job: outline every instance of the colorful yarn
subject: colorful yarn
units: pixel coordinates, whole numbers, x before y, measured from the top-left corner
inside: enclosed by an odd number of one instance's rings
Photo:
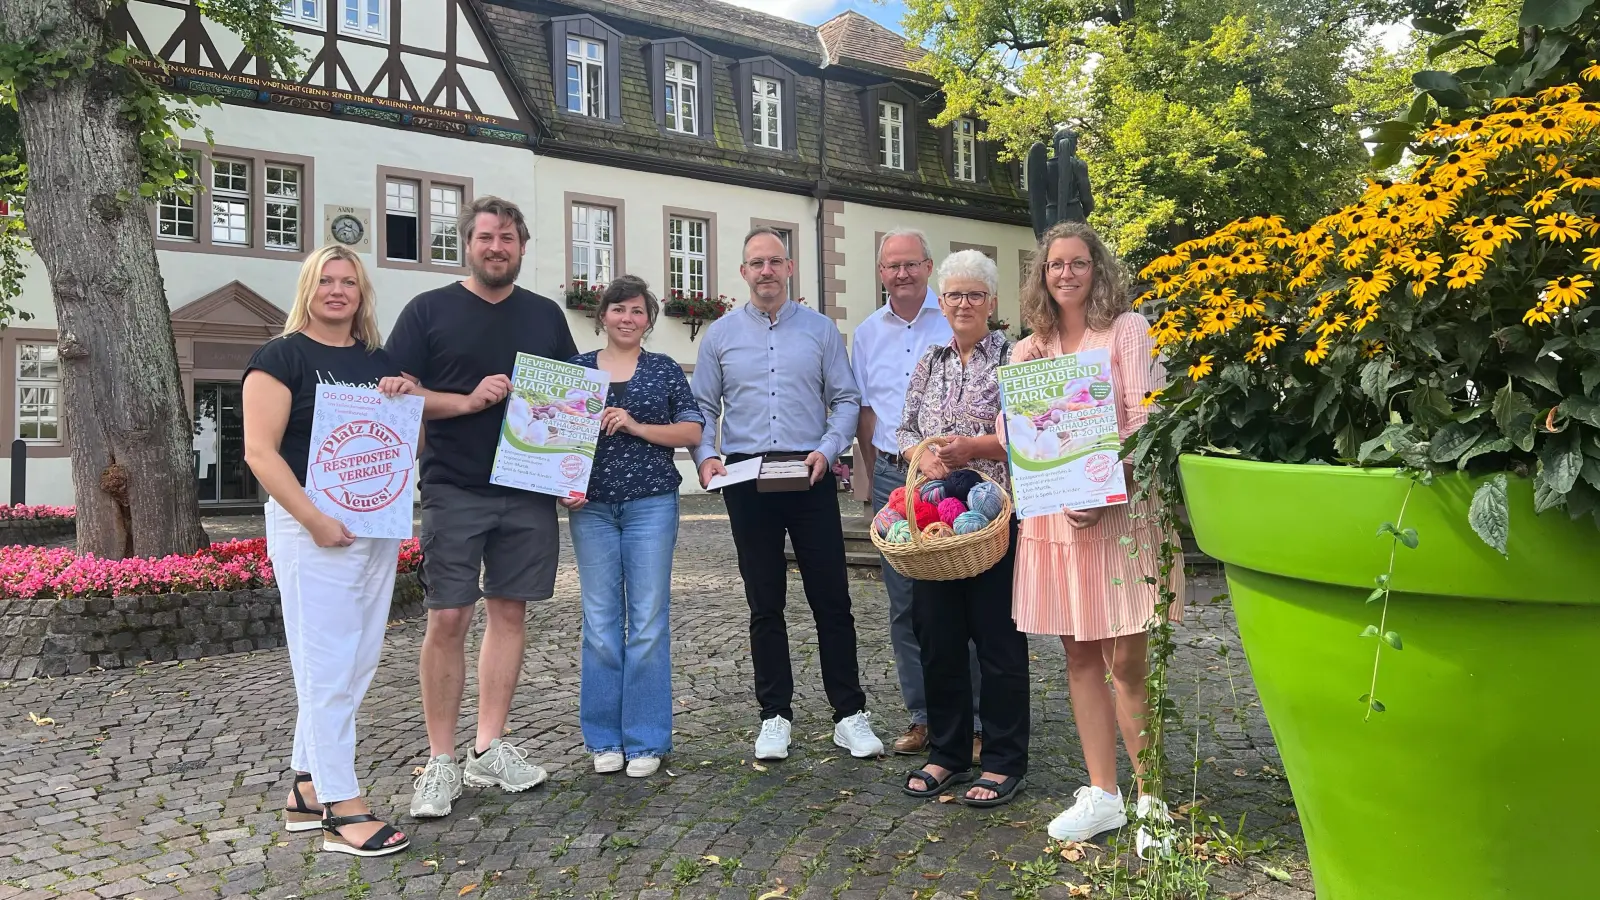
[[[954,533],[952,527],[943,522],[936,522],[929,525],[922,533],[923,538],[929,540],[936,540],[953,537]]]
[[[894,544],[911,543],[912,536],[910,523],[903,519],[893,523],[884,536],[885,541]]]
[[[936,505],[948,496],[944,482],[940,480],[933,480],[920,485],[919,496],[922,501]]]
[[[982,481],[981,475],[970,469],[961,469],[950,473],[943,480],[946,497],[953,497],[967,503],[970,490]]]
[[[1003,505],[1003,496],[999,487],[991,482],[984,482],[971,489],[967,500],[969,509],[983,515],[985,519],[992,521],[1000,515]]]
[[[925,529],[928,525],[940,520],[937,507],[930,503],[924,502],[918,502],[915,506],[915,524],[919,531]]]
[[[967,534],[983,530],[990,522],[979,513],[974,511],[967,511],[956,517],[952,525],[954,533],[958,535]]]
[[[946,524],[952,524],[959,515],[968,511],[966,505],[960,500],[954,497],[947,497],[938,503],[937,508],[940,521]]]
[[[891,505],[885,507],[877,513],[873,521],[874,530],[881,537],[885,537],[889,529],[895,522],[904,521],[904,513]]]
[[[905,505],[905,488],[903,486],[892,489],[886,503],[886,507],[895,509],[901,512],[902,518],[904,517]]]

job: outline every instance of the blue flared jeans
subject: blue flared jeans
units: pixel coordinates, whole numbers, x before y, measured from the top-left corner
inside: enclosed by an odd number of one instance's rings
[[[628,759],[662,756],[671,751],[672,709],[669,614],[672,562],[679,521],[679,498],[675,491],[618,503],[592,502],[569,515],[572,542],[579,572],[583,613],[580,703],[580,721],[586,748],[592,753],[619,751]]]

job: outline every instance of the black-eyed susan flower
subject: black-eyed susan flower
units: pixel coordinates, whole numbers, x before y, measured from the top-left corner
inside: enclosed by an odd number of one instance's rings
[[[1553,204],[1558,196],[1556,189],[1545,188],[1536,192],[1524,202],[1524,208],[1531,213],[1539,213]]]
[[[1174,252],[1159,257],[1147,265],[1140,273],[1140,277],[1148,279],[1157,273],[1166,273],[1178,270],[1188,261],[1188,257],[1184,254]]]
[[[1351,277],[1347,282],[1350,292],[1350,300],[1353,305],[1364,307],[1393,285],[1393,275],[1387,271],[1365,271]]]
[[[1439,275],[1437,270],[1432,270],[1414,279],[1409,287],[1413,296],[1420,299],[1432,287],[1438,283]]]
[[[1555,314],[1559,313],[1560,307],[1547,301],[1540,301],[1525,312],[1522,320],[1524,324],[1533,325],[1538,323],[1549,324]]]
[[[1591,64],[1580,72],[1580,77],[1586,81],[1600,81],[1600,63],[1591,61]]]
[[[1402,257],[1398,265],[1405,274],[1415,277],[1437,272],[1443,265],[1443,256],[1436,252],[1424,251],[1413,247],[1402,250]]]
[[[1231,330],[1240,320],[1233,310],[1225,308],[1208,310],[1199,317],[1199,329],[1203,337],[1215,334],[1224,334]]]
[[[1192,381],[1197,381],[1212,373],[1213,368],[1212,362],[1214,355],[1210,354],[1206,354],[1201,356],[1197,362],[1189,367],[1188,373]]]
[[[1583,256],[1583,260],[1584,264],[1593,269],[1600,269],[1600,247],[1592,247],[1585,250]]]
[[[1143,407],[1151,407],[1157,402],[1163,393],[1165,389],[1157,389],[1145,393],[1141,399],[1140,404]]]
[[[1349,316],[1342,312],[1336,314],[1333,318],[1317,325],[1317,331],[1322,338],[1326,339],[1343,331],[1350,321]]]
[[[1548,282],[1544,291],[1546,300],[1567,307],[1579,305],[1587,299],[1587,291],[1595,285],[1590,279],[1580,274],[1559,277]]]
[[[1259,319],[1265,314],[1265,300],[1263,295],[1257,295],[1250,298],[1242,300],[1233,308],[1240,317],[1246,317]]]
[[[1469,266],[1462,257],[1457,257],[1450,268],[1444,272],[1447,288],[1454,290],[1460,290],[1475,284],[1483,278],[1483,269]]]
[[[1379,340],[1363,340],[1361,344],[1361,352],[1363,357],[1368,358],[1374,358],[1383,352],[1385,345],[1383,341]]]
[[[1264,350],[1273,348],[1282,342],[1286,336],[1286,331],[1282,326],[1274,325],[1262,329],[1253,336],[1253,347]]]
[[[1430,187],[1416,196],[1413,201],[1414,207],[1420,218],[1429,223],[1437,223],[1445,219],[1454,211],[1455,201],[1454,195],[1440,189]]]
[[[1561,243],[1576,241],[1581,238],[1585,229],[1585,222],[1573,214],[1565,212],[1558,212],[1536,220],[1538,236],[1552,242]]]
[[[1535,120],[1532,127],[1535,132],[1535,140],[1542,145],[1549,145],[1555,143],[1564,143],[1572,140],[1573,133],[1570,127],[1566,122],[1554,115],[1544,115]]]
[[[1317,340],[1316,344],[1305,352],[1304,357],[1305,362],[1312,365],[1320,364],[1329,354],[1332,344],[1330,338],[1322,337]]]
[[[1361,316],[1354,320],[1351,325],[1351,329],[1353,333],[1359,333],[1376,320],[1381,310],[1381,304],[1376,303],[1372,303]]]

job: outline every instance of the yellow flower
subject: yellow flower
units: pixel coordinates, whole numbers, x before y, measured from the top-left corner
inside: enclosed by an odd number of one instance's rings
[[[1235,326],[1240,320],[1231,309],[1219,308],[1206,311],[1200,318],[1200,331],[1202,336],[1208,336],[1214,334],[1225,334]]]
[[[1148,278],[1157,273],[1172,272],[1182,267],[1188,260],[1187,254],[1173,252],[1159,257],[1146,266],[1140,273],[1140,278]]]
[[[1529,213],[1541,212],[1555,202],[1558,193],[1553,189],[1543,189],[1538,191],[1523,204]]]
[[[1583,261],[1585,265],[1595,269],[1600,269],[1600,247],[1591,247],[1584,251]]]
[[[1423,218],[1432,222],[1437,222],[1446,218],[1454,211],[1455,199],[1453,195],[1437,188],[1428,188],[1418,195],[1413,201],[1418,214]]]
[[[1563,84],[1547,88],[1535,95],[1540,102],[1551,104],[1561,103],[1579,98],[1582,94],[1582,89],[1576,84]]]
[[[1358,306],[1365,306],[1393,285],[1393,275],[1385,270],[1377,272],[1361,272],[1347,281],[1350,290],[1351,302]]]
[[[1580,73],[1580,77],[1584,80],[1589,81],[1600,81],[1600,63],[1591,62],[1591,64]]]
[[[1444,273],[1447,287],[1452,290],[1458,290],[1475,284],[1483,278],[1483,270],[1471,267],[1458,258],[1449,270]]]
[[[1594,286],[1592,281],[1583,275],[1570,275],[1548,281],[1545,290],[1546,301],[1568,307],[1580,304],[1587,298],[1587,290]]]
[[[1505,115],[1492,117],[1500,127],[1494,137],[1510,146],[1515,146],[1538,138],[1539,134],[1536,123],[1532,117],[1519,112]],[[1523,98],[1501,98],[1497,103],[1510,100],[1519,100]]]
[[[1200,294],[1200,301],[1210,308],[1221,308],[1229,306],[1237,297],[1237,291],[1232,288],[1222,288],[1220,289],[1207,289]]]
[[[1547,302],[1541,302],[1536,304],[1524,314],[1523,323],[1529,325],[1540,323],[1547,324],[1551,322],[1552,316],[1557,310],[1552,308]]]
[[[1328,337],[1323,337],[1318,339],[1314,347],[1306,351],[1304,358],[1308,364],[1317,365],[1326,358],[1331,349],[1331,341]]]
[[[1439,275],[1437,270],[1432,270],[1414,280],[1410,287],[1411,292],[1414,297],[1419,298],[1423,297],[1427,290],[1433,286],[1438,282]]]
[[[1140,402],[1141,407],[1149,407],[1155,404],[1163,393],[1165,389],[1157,389],[1145,393]]]
[[[1367,256],[1376,243],[1374,238],[1364,236],[1351,241],[1339,254],[1340,262],[1344,268],[1353,270],[1363,265]]]
[[[1263,329],[1254,335],[1253,342],[1255,348],[1261,350],[1270,349],[1282,342],[1286,335],[1286,330],[1282,326],[1274,325]]]
[[[1235,312],[1242,317],[1261,318],[1265,312],[1265,295],[1259,295],[1255,297],[1240,301],[1234,308]]]
[[[1558,212],[1537,220],[1538,228],[1536,232],[1542,238],[1559,243],[1580,240],[1585,223],[1572,213]]]
[[[1243,355],[1244,362],[1253,363],[1257,362],[1264,357],[1264,352],[1259,348],[1252,348]]]
[[[1404,273],[1413,276],[1421,276],[1436,272],[1443,266],[1443,258],[1439,253],[1411,248],[1407,248],[1403,253],[1399,266]]]
[[[1376,320],[1381,310],[1381,305],[1377,303],[1373,303],[1362,316],[1358,318],[1352,323],[1351,328],[1352,332],[1357,333],[1361,332],[1365,327]]]
[[[1383,341],[1364,340],[1362,343],[1362,355],[1367,358],[1373,358],[1379,355],[1385,349],[1385,345]]]
[[[1158,296],[1166,296],[1174,291],[1178,286],[1177,280],[1171,273],[1156,273],[1151,279],[1155,287],[1155,291]]]
[[[1188,373],[1192,380],[1197,381],[1208,375],[1212,372],[1212,360],[1214,356],[1210,354],[1206,354],[1201,356],[1197,363],[1189,367]]]
[[[1539,118],[1532,126],[1536,134],[1535,140],[1542,145],[1548,145],[1554,143],[1572,141],[1573,134],[1569,126],[1553,115],[1547,115]]]
[[[1344,330],[1350,319],[1345,313],[1337,313],[1333,319],[1322,323],[1317,326],[1317,330],[1322,339],[1326,339]]]

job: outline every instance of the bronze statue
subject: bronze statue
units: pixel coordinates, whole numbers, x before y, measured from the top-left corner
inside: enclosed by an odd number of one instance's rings
[[[1063,127],[1054,136],[1055,157],[1048,160],[1046,146],[1036,141],[1027,156],[1028,192],[1032,224],[1037,237],[1041,237],[1055,224],[1065,221],[1085,222],[1094,207],[1086,163],[1076,155],[1077,135],[1072,129]]]

